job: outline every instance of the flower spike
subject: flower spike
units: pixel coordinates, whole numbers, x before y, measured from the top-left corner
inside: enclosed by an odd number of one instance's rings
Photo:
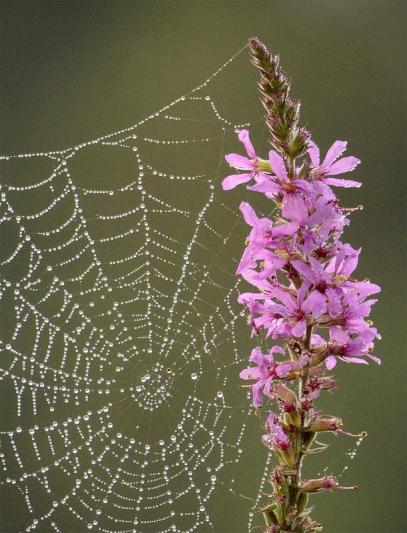
[[[361,250],[341,240],[351,212],[361,209],[341,207],[332,187],[358,188],[362,183],[338,177],[355,169],[361,161],[353,156],[342,156],[347,146],[347,141],[335,140],[321,162],[319,149],[306,128],[300,126],[300,104],[290,97],[291,84],[281,67],[279,57],[270,53],[256,36],[249,40],[250,60],[260,73],[259,88],[272,148],[267,159],[260,158],[253,147],[248,129],[241,129],[237,136],[248,155],[228,154],[225,161],[239,172],[226,177],[221,184],[225,191],[245,183],[250,191],[262,194],[279,209],[279,214],[274,220],[258,215],[251,203],[242,201],[240,210],[250,232],[236,273],[253,286],[253,292],[242,293],[237,301],[248,308],[252,336],[263,334],[268,341],[278,342],[265,350],[255,346],[251,353],[248,367],[241,370],[240,376],[252,390],[252,403],[261,419],[260,407],[266,406],[265,434],[261,437],[263,444],[275,454],[277,464],[268,478],[273,490],[269,504],[261,509],[265,522],[264,531],[268,533],[295,531],[299,533],[314,533],[323,527],[309,517],[313,508],[307,508],[309,495],[323,491],[356,490],[357,486],[341,486],[333,475],[307,480],[302,480],[302,463],[306,454],[321,453],[329,446],[315,441],[319,433],[344,435],[362,439],[367,433],[352,434],[343,430],[341,417],[323,414],[315,403],[323,392],[335,389],[336,381],[328,372],[343,363],[368,365],[370,360],[380,365],[380,359],[372,354],[374,343],[380,336],[369,317],[379,287],[368,280],[359,281],[354,276]]]

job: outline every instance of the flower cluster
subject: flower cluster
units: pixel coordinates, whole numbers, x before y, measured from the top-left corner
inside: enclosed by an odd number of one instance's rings
[[[238,172],[226,177],[221,184],[226,191],[243,184],[251,191],[261,193],[269,199],[277,215],[270,218],[258,215],[248,202],[241,203],[240,208],[245,221],[251,229],[237,271],[254,289],[239,296],[239,302],[247,307],[253,337],[261,333],[276,343],[265,353],[258,347],[253,349],[250,358],[251,366],[241,371],[240,377],[250,383],[253,405],[258,408],[271,401],[275,408],[267,414],[262,443],[274,452],[277,462],[268,479],[273,488],[272,501],[262,509],[266,533],[294,532],[311,533],[321,530],[322,526],[310,518],[311,509],[306,507],[310,493],[357,487],[341,487],[333,476],[304,480],[302,476],[302,465],[305,454],[323,452],[326,446],[315,441],[316,434],[323,432],[347,434],[339,417],[322,413],[314,403],[322,391],[335,389],[336,381],[328,374],[339,362],[366,364],[370,361],[381,363],[372,353],[374,340],[380,336],[368,317],[375,300],[372,296],[380,291],[379,287],[367,280],[359,281],[354,276],[360,252],[341,240],[344,229],[349,223],[349,213],[360,208],[343,208],[332,189],[338,187],[352,188],[361,186],[359,182],[338,177],[355,169],[360,160],[352,156],[342,157],[348,143],[335,141],[322,161],[318,149],[307,129],[299,125],[300,105],[290,97],[291,84],[281,67],[279,57],[270,53],[256,36],[249,40],[250,60],[260,73],[259,88],[272,148],[265,160],[257,155],[246,129],[239,131],[238,137],[247,155],[227,154],[226,161]]]
[[[271,149],[265,160],[257,156],[247,130],[241,130],[238,135],[248,155],[229,154],[225,157],[229,165],[242,172],[225,177],[221,185],[227,191],[243,183],[251,191],[262,193],[273,202],[280,214],[273,219],[258,216],[250,203],[241,202],[240,209],[245,221],[251,229],[237,271],[255,290],[239,295],[239,302],[247,307],[253,337],[264,331],[265,337],[278,341],[265,355],[258,346],[253,350],[250,359],[252,366],[241,371],[240,377],[251,382],[253,406],[260,408],[266,398],[274,400],[280,413],[269,412],[265,425],[267,432],[262,438],[263,443],[274,451],[286,467],[297,468],[315,434],[322,431],[343,432],[340,418],[321,414],[313,403],[323,390],[335,388],[335,379],[325,374],[334,368],[338,360],[348,363],[367,364],[369,360],[381,363],[372,353],[374,340],[379,336],[368,317],[375,300],[371,296],[380,291],[380,287],[367,280],[360,281],[353,277],[361,250],[341,241],[343,230],[349,223],[349,213],[353,210],[341,207],[332,187],[360,187],[360,182],[334,177],[352,170],[361,162],[356,157],[341,157],[346,147],[346,141],[335,141],[321,163],[317,145],[309,138],[306,150],[298,165]],[[340,488],[332,477],[302,482],[297,471],[297,494]],[[275,491],[280,500],[284,494],[282,487],[287,481],[284,477],[280,484],[274,481]],[[313,531],[310,520],[305,520],[303,531]],[[300,392],[296,392],[288,385],[300,382]],[[280,522],[271,521],[275,529]]]
[[[322,164],[316,144],[309,140],[308,160],[304,160],[299,168],[293,168],[290,175],[283,158],[273,150],[269,151],[268,167],[255,153],[247,130],[240,130],[239,137],[247,150],[248,158],[232,153],[225,157],[229,163],[245,169],[251,168],[253,172],[228,176],[223,180],[223,188],[230,189],[243,182],[255,182],[248,186],[248,190],[261,192],[281,209],[281,214],[275,222],[265,217],[259,218],[249,203],[241,202],[240,209],[246,222],[251,228],[243,255],[237,270],[241,276],[259,291],[240,294],[239,302],[247,306],[253,335],[264,329],[267,337],[303,344],[301,361],[274,363],[272,353],[285,353],[280,347],[274,347],[268,356],[261,355],[257,348],[250,358],[256,365],[255,370],[243,371],[240,377],[260,380],[254,387],[254,405],[258,406],[260,402],[257,391],[265,379],[267,384],[263,394],[270,396],[272,388],[269,382],[273,377],[282,378],[284,372],[305,367],[314,368],[323,362],[330,371],[338,360],[366,364],[369,359],[380,362],[371,352],[378,333],[367,318],[376,300],[369,297],[380,291],[380,287],[366,280],[360,281],[351,276],[357,267],[360,251],[339,240],[348,221],[348,210],[341,207],[331,187],[359,187],[360,182],[328,177],[352,170],[360,161],[354,157],[339,158],[346,147],[346,142],[336,141],[328,151]],[[328,331],[326,340],[315,332],[319,327]],[[303,345],[307,330],[312,331],[307,348]]]

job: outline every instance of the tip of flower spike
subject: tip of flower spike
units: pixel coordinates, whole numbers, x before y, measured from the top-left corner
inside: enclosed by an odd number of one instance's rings
[[[253,47],[253,46],[256,47],[263,45],[262,44],[259,38],[259,37],[254,35],[248,39],[248,44]]]

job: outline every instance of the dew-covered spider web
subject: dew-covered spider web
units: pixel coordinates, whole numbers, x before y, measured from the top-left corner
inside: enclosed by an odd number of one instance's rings
[[[234,131],[245,125],[262,132],[262,112],[256,98],[255,75],[247,64],[247,54],[240,51],[194,90],[132,126],[67,149],[2,157],[1,214],[1,371],[2,409],[0,437],[2,472],[3,531],[78,532],[92,530],[104,532],[245,531],[253,526],[253,505],[260,501],[270,457],[259,444],[260,426],[239,383],[238,372],[245,366],[251,346],[248,327],[236,299],[241,288],[234,273],[247,231],[237,209],[246,192],[223,193],[219,184],[227,169],[222,159],[225,152],[238,149]],[[252,84],[252,107],[239,100],[239,84]],[[242,500],[241,493],[255,500]]]

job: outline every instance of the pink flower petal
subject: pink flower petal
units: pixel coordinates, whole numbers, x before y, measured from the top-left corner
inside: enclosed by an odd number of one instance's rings
[[[284,363],[280,363],[276,368],[276,373],[278,377],[283,378],[293,369],[293,363],[291,362],[282,362]]]
[[[346,149],[347,145],[347,141],[342,141],[338,140],[333,143],[333,144],[329,149],[322,164],[323,167],[326,168],[330,166]]]
[[[336,357],[331,355],[332,356],[328,356],[325,361],[326,367],[329,370],[333,369],[336,366],[337,362]]]
[[[259,220],[253,208],[251,207],[249,203],[245,202],[241,202],[240,206],[239,207],[240,210],[243,215],[245,222],[249,225],[253,227],[257,224]]]
[[[249,131],[245,129],[239,130],[238,137],[240,141],[244,146],[249,157],[253,158],[257,157],[253,146],[250,140]]]
[[[261,394],[264,384],[262,381],[258,382],[252,386],[252,393],[253,397],[252,398],[252,402],[255,407],[261,407],[261,406],[263,402],[262,394]]]
[[[312,283],[315,281],[315,277],[313,272],[311,268],[306,264],[302,261],[298,260],[292,260],[291,263],[300,275],[301,274],[308,282]]]
[[[306,206],[305,202],[300,195],[295,193],[291,193],[286,195],[284,199],[283,204],[282,213],[284,217],[292,220],[299,223],[303,222],[307,219],[308,215],[308,210]]]
[[[351,156],[342,158],[338,161],[330,166],[325,173],[327,175],[336,175],[341,174],[352,171],[360,162],[358,158]]]
[[[314,168],[319,166],[320,164],[320,153],[319,149],[315,143],[311,140],[309,140],[308,145],[308,152],[310,156],[311,161]]]
[[[349,362],[360,364],[367,364],[369,363],[365,360],[361,358],[355,357],[341,357],[341,358],[344,362],[351,363]]]
[[[284,355],[285,351],[283,348],[277,345],[275,345],[270,349],[269,353],[272,354],[278,353],[279,354]]]
[[[304,320],[300,320],[292,329],[292,334],[297,337],[301,337],[305,334],[306,326],[306,321]]]
[[[345,344],[349,341],[349,337],[348,333],[338,326],[331,326],[329,329],[330,336],[331,340],[341,344]]]
[[[341,187],[346,188],[357,188],[361,187],[362,183],[357,181],[351,180],[340,179],[330,178],[325,178],[325,183],[331,186]]]
[[[251,175],[253,174],[249,174],[243,173],[245,174],[237,174],[228,176],[222,180],[222,186],[223,190],[230,190],[243,183],[245,183],[251,180],[253,176]]]
[[[258,367],[253,367],[251,368],[247,368],[241,371],[239,375],[240,378],[244,380],[256,380],[261,379],[263,375],[261,371]]]
[[[249,187],[249,190],[257,192],[270,193],[273,195],[275,195],[281,192],[281,186],[274,182],[272,178],[270,176],[269,178],[260,180],[257,181],[257,183]]]
[[[225,159],[230,166],[237,169],[242,170],[254,170],[254,163],[248,158],[239,154],[234,153],[230,153],[225,156]]]
[[[314,290],[306,299],[303,304],[302,308],[303,308],[305,312],[312,314],[313,318],[318,319],[325,311],[327,306],[326,301],[326,297],[317,290]]]
[[[270,149],[269,156],[269,160],[271,165],[272,171],[277,177],[281,182],[288,182],[288,177],[287,172],[283,158],[276,152]]]

